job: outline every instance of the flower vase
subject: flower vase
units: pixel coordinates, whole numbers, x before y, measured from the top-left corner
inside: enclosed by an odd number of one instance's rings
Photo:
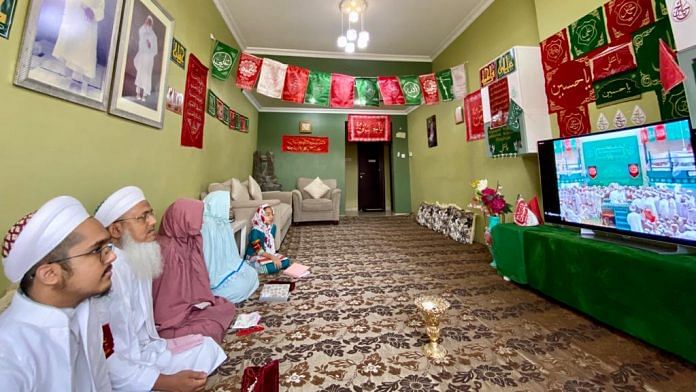
[[[492,238],[491,234],[492,228],[499,224],[501,219],[499,215],[487,215],[487,222],[485,232],[485,240],[488,247],[492,255]],[[494,257],[490,264],[495,270],[497,267]]]

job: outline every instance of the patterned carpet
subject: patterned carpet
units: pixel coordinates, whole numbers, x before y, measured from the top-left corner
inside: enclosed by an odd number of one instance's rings
[[[696,391],[696,367],[597,323],[531,291],[503,281],[488,265],[490,257],[486,248],[480,245],[462,245],[416,224],[411,217],[343,218],[338,226],[292,226],[281,252],[312,268],[312,276],[299,281],[287,304],[258,303],[258,293],[239,308],[239,312],[261,311],[265,331],[243,337],[230,333],[223,344],[230,358],[218,371],[216,391],[239,391],[244,367],[264,364],[271,359],[280,359],[280,391],[381,392],[402,391]],[[442,295],[452,304],[442,328],[442,343],[450,354],[442,361],[430,361],[421,354],[421,347],[427,340],[422,322],[417,317],[413,299],[425,293]]]

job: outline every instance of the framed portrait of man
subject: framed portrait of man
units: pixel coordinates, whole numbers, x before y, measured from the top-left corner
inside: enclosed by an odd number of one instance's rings
[[[428,147],[431,148],[436,147],[438,143],[437,142],[436,115],[431,115],[433,116],[428,117],[426,121],[427,127],[427,131]]]
[[[30,2],[14,82],[17,85],[83,105],[101,110],[106,110],[111,87],[111,79],[116,51],[121,12],[124,0],[35,0]]]
[[[114,82],[109,109],[109,113],[158,128],[163,128],[166,90],[165,85],[174,28],[174,19],[156,0],[125,0],[123,14],[117,59],[115,67]]]

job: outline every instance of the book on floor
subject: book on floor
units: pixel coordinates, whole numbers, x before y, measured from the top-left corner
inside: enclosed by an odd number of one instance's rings
[[[294,278],[300,278],[305,277],[310,275],[309,267],[295,262],[282,273]]]
[[[288,300],[290,290],[290,285],[286,284],[268,284],[268,283],[263,286],[260,296],[259,300],[262,302],[287,302]]]

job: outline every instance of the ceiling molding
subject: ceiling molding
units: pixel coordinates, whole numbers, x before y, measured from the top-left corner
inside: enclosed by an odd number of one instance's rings
[[[269,55],[295,57],[328,58],[332,59],[355,60],[389,61],[406,62],[424,62],[428,63],[432,62],[432,58],[427,56],[405,55],[378,54],[366,53],[358,53],[348,54],[344,52],[336,51],[315,51],[288,49],[256,47],[247,47],[245,51],[252,54],[259,55]]]
[[[226,0],[213,0],[213,1],[231,33],[239,46],[240,51],[246,51],[246,44],[239,29],[239,28],[231,15],[233,15],[232,11],[227,4]]]
[[[247,90],[243,90],[243,94],[251,104],[255,107],[258,112],[275,113],[295,113],[318,114],[360,114],[383,115],[407,115],[421,106],[410,106],[405,108],[395,109],[370,109],[366,108],[344,109],[319,108],[315,107],[280,107],[262,106],[254,96],[252,93]]]
[[[479,3],[469,14],[445,40],[441,42],[437,49],[430,57],[432,62],[455,41],[494,1],[495,0],[481,0]]]

